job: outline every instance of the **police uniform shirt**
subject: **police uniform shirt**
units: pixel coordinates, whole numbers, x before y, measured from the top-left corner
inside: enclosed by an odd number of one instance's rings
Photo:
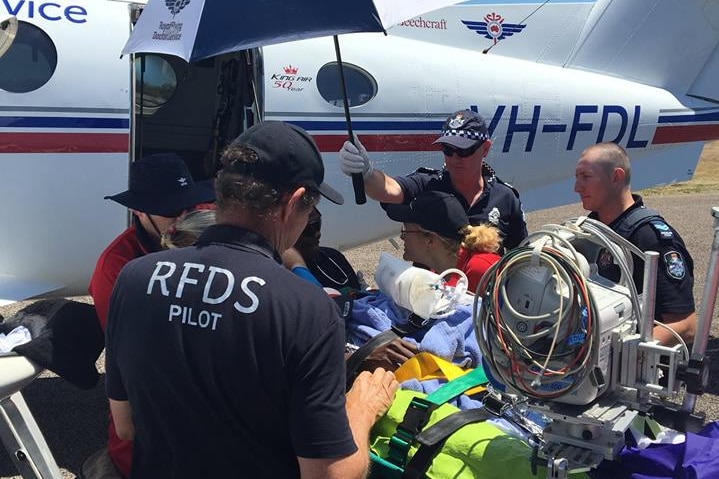
[[[399,183],[404,195],[405,203],[409,203],[412,199],[421,193],[429,190],[446,192],[455,195],[465,209],[472,225],[478,225],[483,223],[490,224],[498,228],[503,239],[503,245],[505,249],[511,249],[517,246],[528,234],[523,212],[518,194],[515,189],[497,178],[489,167],[484,164],[484,190],[476,203],[470,206],[462,195],[455,190],[451,182],[450,176],[447,172],[425,168],[421,168],[409,175],[393,178]]]
[[[345,411],[344,329],[335,306],[322,290],[282,268],[280,257],[264,239],[249,231],[224,224],[209,227],[195,246],[152,254],[130,262],[120,274],[111,301],[107,333],[107,394],[113,400],[129,400],[136,429],[132,478],[221,478],[228,477],[283,478],[300,477],[296,456],[311,458],[345,457],[356,451]]]
[[[690,313],[695,311],[693,292],[693,261],[680,235],[661,216],[652,218],[629,235],[621,235],[643,251],[655,251],[659,253],[655,310],[655,318],[660,319],[662,313]],[[599,251],[597,262],[599,274],[615,282],[619,281],[620,269],[606,249]],[[644,207],[642,198],[638,195],[632,195],[636,202],[608,226],[621,234],[623,224],[633,210]],[[643,283],[644,261],[633,254],[633,278],[638,294],[642,293]],[[597,220],[597,214],[593,212],[588,216]]]

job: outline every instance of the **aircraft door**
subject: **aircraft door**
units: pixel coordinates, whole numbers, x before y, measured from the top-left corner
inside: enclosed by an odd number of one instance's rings
[[[180,155],[187,163],[195,179],[205,179],[211,177],[217,169],[217,161],[224,147],[246,128],[259,120],[261,92],[256,89],[261,72],[260,51],[247,51],[220,56],[189,64],[179,58],[167,55],[149,54],[137,55],[134,61],[134,138],[133,147],[135,158],[157,153],[171,151]]]

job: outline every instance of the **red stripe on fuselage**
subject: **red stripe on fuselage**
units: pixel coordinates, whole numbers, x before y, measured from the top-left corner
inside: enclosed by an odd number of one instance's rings
[[[124,133],[39,133],[0,133],[0,153],[125,153],[129,151],[129,134]]]
[[[416,151],[433,151],[439,149],[437,145],[431,145],[438,138],[438,134],[359,134],[358,137],[367,150],[376,152],[391,151],[403,151],[407,152]],[[321,152],[325,153],[330,152],[338,152],[347,139],[347,134],[312,134],[313,137]]]
[[[663,144],[678,143],[702,141],[706,141],[719,139],[719,124],[713,124],[709,125],[692,125],[670,126],[662,126],[656,128],[652,144]]]

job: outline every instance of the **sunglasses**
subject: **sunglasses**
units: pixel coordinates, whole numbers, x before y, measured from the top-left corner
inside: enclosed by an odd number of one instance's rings
[[[480,142],[475,145],[469,148],[465,149],[461,149],[450,146],[445,144],[442,146],[442,150],[445,156],[451,157],[455,154],[461,158],[466,158],[470,156],[476,152],[483,143],[484,142]]]
[[[322,221],[320,220],[316,220],[318,221],[314,221],[307,224],[301,235],[307,237],[313,236],[321,230]]]
[[[404,229],[400,230],[400,238],[401,240],[405,240],[407,235],[409,234],[416,233],[426,234],[427,232],[420,230],[409,230]]]

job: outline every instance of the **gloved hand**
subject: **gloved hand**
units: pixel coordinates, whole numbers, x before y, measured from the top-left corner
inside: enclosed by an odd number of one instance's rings
[[[340,167],[343,173],[349,176],[353,174],[361,174],[365,178],[371,173],[373,169],[366,150],[355,134],[355,145],[348,141],[345,142],[339,153],[340,157]]]

